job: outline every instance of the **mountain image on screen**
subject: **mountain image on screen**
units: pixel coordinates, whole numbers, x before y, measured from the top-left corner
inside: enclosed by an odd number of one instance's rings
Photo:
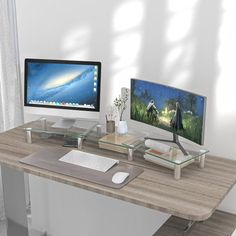
[[[42,63],[30,63],[28,70],[28,85],[27,89],[28,91],[27,102],[34,101],[47,101],[61,103],[67,103],[90,104],[96,104],[97,95],[94,91],[94,85],[97,82],[94,79],[96,71],[95,67],[91,65],[82,65],[84,66],[62,64],[50,64],[50,65]]]
[[[204,118],[206,98],[186,91],[171,87],[155,83],[133,79],[131,81],[131,119],[145,123],[177,134],[199,144],[203,144]]]

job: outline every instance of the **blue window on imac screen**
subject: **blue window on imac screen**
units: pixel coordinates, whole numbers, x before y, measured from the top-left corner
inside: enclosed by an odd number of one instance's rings
[[[54,60],[32,59],[25,59],[25,105],[30,106],[51,107],[73,109],[99,111],[100,89],[100,73],[101,67],[100,62],[88,62],[66,61]]]

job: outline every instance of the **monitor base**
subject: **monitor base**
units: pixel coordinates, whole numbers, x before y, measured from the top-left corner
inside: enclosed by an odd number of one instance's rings
[[[179,136],[175,133],[173,133],[173,140],[161,139],[149,137],[145,137],[145,139],[148,139],[156,141],[168,142],[175,143],[186,157],[188,154],[187,152],[181,144],[179,140]]]

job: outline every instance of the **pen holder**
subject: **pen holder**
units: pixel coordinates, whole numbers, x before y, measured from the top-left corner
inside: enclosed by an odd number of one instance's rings
[[[115,121],[113,120],[110,120],[106,121],[106,132],[109,133],[114,133],[115,131]]]

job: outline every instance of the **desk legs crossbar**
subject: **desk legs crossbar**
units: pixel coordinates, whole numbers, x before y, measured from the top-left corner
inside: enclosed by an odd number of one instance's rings
[[[196,222],[197,221],[189,221],[186,227],[183,232],[183,236],[185,236],[189,234],[193,226]]]

